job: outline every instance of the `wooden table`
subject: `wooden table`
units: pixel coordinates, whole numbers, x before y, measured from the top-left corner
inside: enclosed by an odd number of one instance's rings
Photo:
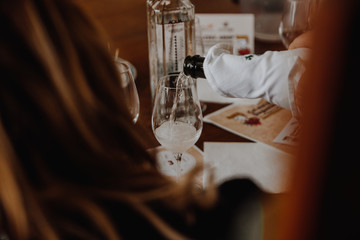
[[[151,126],[151,114],[152,110],[150,90],[148,52],[147,32],[146,11],[146,0],[78,0],[99,22],[108,34],[111,49],[115,54],[115,49],[119,49],[119,57],[128,60],[136,67],[138,75],[136,81],[140,97],[140,116],[137,124],[144,125],[147,132],[154,139],[152,148],[159,145],[152,133]],[[239,5],[230,0],[192,0],[196,13],[239,13],[240,9]],[[250,140],[230,133],[205,122],[202,134],[196,145],[203,150],[203,145],[204,141],[232,142],[249,142]],[[255,41],[255,54],[261,54],[268,50],[284,50],[283,44],[276,42],[274,43],[268,42]],[[207,103],[207,108],[203,115],[206,115],[226,105],[219,104]]]

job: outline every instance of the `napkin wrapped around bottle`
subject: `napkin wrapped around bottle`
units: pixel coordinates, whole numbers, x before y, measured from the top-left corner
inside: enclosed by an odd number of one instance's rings
[[[304,48],[300,48],[291,50],[279,51],[268,51],[261,55],[250,54],[241,56],[231,54],[231,46],[225,44],[219,43],[210,48],[205,58],[204,65],[204,71],[207,79],[212,89],[224,97],[241,98],[262,98],[281,107],[291,110],[290,95],[294,93],[293,84],[289,84],[289,75],[299,58],[306,62],[310,55],[310,49]]]

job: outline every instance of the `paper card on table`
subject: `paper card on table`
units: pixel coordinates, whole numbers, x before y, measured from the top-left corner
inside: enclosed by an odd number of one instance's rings
[[[217,43],[225,43],[233,45],[233,54],[238,55],[242,55],[252,53],[254,52],[254,33],[255,19],[253,14],[213,14],[197,13],[196,17],[199,21],[200,29],[196,29],[196,36],[197,46],[202,44],[204,49],[202,55],[205,55],[209,48]]]
[[[298,122],[295,118],[292,118],[279,134],[274,140],[274,142],[296,146],[298,144],[299,140],[299,136],[301,131],[300,126]]]
[[[294,146],[278,143],[273,141],[291,119],[292,115],[290,111],[268,103],[263,100],[255,105],[232,104],[208,115],[204,116],[204,121],[210,123],[214,124],[226,130],[254,141],[258,141],[279,149],[288,153],[292,153],[294,149]]]
[[[216,184],[220,184],[225,181],[236,178],[250,178],[261,188],[265,191],[273,193],[279,193],[289,190],[290,184],[291,164],[293,161],[293,156],[261,143],[230,143],[208,142],[204,142],[204,160],[205,166],[209,166],[209,169],[205,168],[204,175],[204,186],[206,187],[210,168],[214,174]]]

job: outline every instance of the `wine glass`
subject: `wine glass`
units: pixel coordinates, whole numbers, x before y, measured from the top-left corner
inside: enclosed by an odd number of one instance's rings
[[[133,74],[130,66],[124,61],[118,60],[120,59],[115,59],[115,62],[119,72],[120,80],[120,84],[123,90],[123,91],[125,98],[126,103],[134,124],[137,122],[139,116],[140,108],[140,103],[138,94]]]
[[[279,27],[279,34],[283,44],[287,49],[290,44],[296,37],[309,30],[309,0],[285,0],[283,12]]]
[[[191,158],[182,158],[183,154],[197,142],[201,134],[203,125],[203,118],[195,84],[196,80],[182,73],[180,74],[170,74],[160,78],[158,82],[153,105],[152,122],[152,129],[156,138],[160,144],[173,153],[175,160],[175,164],[168,160],[166,164],[162,164],[162,168],[168,168],[167,172],[171,172],[171,169],[175,168],[176,178],[178,182],[182,174],[190,170],[194,164],[195,159]]]

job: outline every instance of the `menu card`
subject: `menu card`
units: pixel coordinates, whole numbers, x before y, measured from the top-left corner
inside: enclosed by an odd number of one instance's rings
[[[262,100],[255,105],[244,105],[235,103],[205,116],[204,121],[218,126],[233,133],[247,138],[254,141],[264,143],[288,153],[293,153],[294,149],[294,146],[290,144],[285,144],[282,142],[274,141],[282,131],[292,119],[292,115],[290,111],[269,103],[264,100]]]
[[[238,55],[243,55],[255,52],[254,51],[254,33],[255,19],[253,14],[210,14],[196,13],[196,32],[197,52],[201,55],[205,55],[209,48],[218,43],[225,43],[233,45],[233,54]]]
[[[287,144],[295,146],[299,143],[299,137],[302,129],[301,128],[298,121],[294,118],[292,118],[284,128],[274,140],[274,142],[282,143],[283,144]]]
[[[204,185],[206,188],[211,171],[214,175],[214,180],[217,185],[234,178],[249,178],[262,189],[265,191],[273,193],[280,193],[289,190],[291,186],[291,170],[294,158],[291,155],[262,143],[236,143],[204,142],[204,161],[206,167],[204,171]]]

